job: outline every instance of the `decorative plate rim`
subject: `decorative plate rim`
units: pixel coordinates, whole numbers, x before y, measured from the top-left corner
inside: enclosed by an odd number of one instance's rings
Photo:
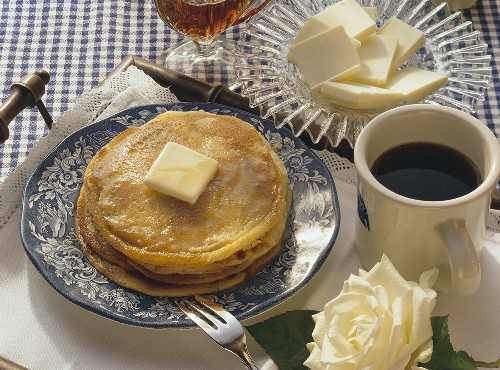
[[[268,140],[281,141],[283,146],[278,151],[283,150],[298,151],[290,154],[292,160],[307,159],[314,170],[313,176],[321,177],[325,184],[318,188],[331,195],[331,212],[326,219],[327,224],[324,228],[329,238],[323,241],[306,273],[293,286],[286,286],[274,294],[263,294],[264,299],[250,302],[240,302],[235,299],[245,288],[249,293],[259,288],[247,283],[267,276],[268,270],[274,277],[274,270],[286,253],[295,258],[303,256],[299,252],[294,256],[289,250],[304,247],[295,239],[299,229],[292,230],[289,223],[287,227],[287,238],[279,259],[260,273],[234,288],[204,295],[222,304],[240,320],[247,319],[272,308],[295,294],[309,282],[322,265],[334,246],[340,226],[340,211],[337,193],[332,176],[319,157],[303,143],[286,130],[275,129],[273,122],[235,108],[213,103],[171,103],[167,104],[153,104],[128,109],[76,131],[58,144],[39,165],[30,177],[25,187],[21,205],[21,238],[26,254],[44,279],[62,296],[79,306],[104,317],[130,325],[155,328],[191,328],[196,327],[178,308],[176,302],[183,298],[154,298],[121,287],[98,273],[83,255],[73,235],[74,217],[70,211],[65,222],[62,216],[57,219],[59,223],[50,218],[54,210],[60,210],[68,204],[75,205],[81,183],[75,185],[74,177],[65,182],[54,180],[55,176],[66,179],[69,173],[78,177],[81,182],[83,174],[74,174],[96,153],[90,152],[104,146],[112,137],[130,126],[141,125],[163,112],[170,110],[184,111],[203,110],[218,114],[232,114],[254,125]],[[299,179],[311,180],[306,173],[288,173],[293,179],[290,186],[297,189],[305,185],[310,192],[310,185]],[[90,297],[99,293],[99,284],[115,288],[109,291],[102,291],[97,304]],[[300,264],[293,262],[289,272],[285,265],[278,267],[293,278],[296,267],[301,268]],[[300,223],[294,205],[288,222]],[[137,309],[143,303],[152,310],[143,310],[131,316],[129,310]],[[71,191],[58,189],[57,185],[72,183]],[[81,138],[95,141],[92,148],[86,147]],[[58,174],[58,166],[66,165],[72,168]],[[57,191],[66,196],[68,203],[62,204]],[[292,199],[303,207],[305,201],[299,200],[294,192]],[[48,174],[50,181],[43,180],[44,174]],[[96,280],[87,281],[87,274]],[[74,273],[81,273],[81,280]],[[75,148],[75,153],[71,152],[68,148]],[[299,194],[304,196],[302,187]],[[286,161],[289,172],[291,167]],[[46,189],[52,185],[55,189]],[[35,211],[34,206],[41,207]]]

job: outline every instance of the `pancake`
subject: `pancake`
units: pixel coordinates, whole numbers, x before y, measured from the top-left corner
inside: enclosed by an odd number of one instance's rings
[[[86,207],[86,202],[85,189],[82,188],[77,204],[77,223],[76,234],[80,244],[85,245],[87,251],[91,249],[93,253],[99,255],[100,258],[120,267],[126,271],[136,270],[145,276],[158,281],[173,284],[203,284],[217,281],[240,272],[245,271],[248,276],[250,270],[255,268],[255,264],[259,264],[276,255],[278,251],[274,250],[270,253],[263,242],[260,242],[251,249],[252,255],[252,259],[246,258],[246,251],[239,251],[236,256],[231,256],[232,259],[241,260],[241,263],[232,265],[228,263],[227,266],[212,272],[198,272],[193,274],[187,273],[181,274],[177,273],[171,274],[166,274],[155,272],[156,268],[152,264],[146,267],[135,261],[130,259],[125,255],[113,248],[97,231],[91,216]],[[104,260],[99,263],[104,265]],[[96,255],[92,259],[97,259]],[[282,230],[276,230],[282,233]]]
[[[129,265],[127,257],[112,247],[99,233],[96,228],[96,226],[86,206],[85,189],[82,187],[77,203],[77,211],[76,234],[80,245],[86,245],[101,256],[126,270],[131,270],[134,268]]]
[[[120,266],[109,261],[103,258],[85,244],[81,244],[82,250],[94,267],[99,271],[115,282],[123,287],[128,288],[153,296],[166,296],[171,297],[182,296],[215,292],[231,287],[243,281],[246,277],[246,273],[240,273],[233,276],[229,276],[214,283],[203,284],[183,285],[170,284],[154,280],[147,277],[136,271],[127,271]]]
[[[289,212],[290,198],[287,182],[287,173],[283,163],[265,139],[249,124],[235,117],[218,115],[202,112],[167,112],[138,128],[126,129],[96,154],[87,168],[77,207],[77,236],[84,252],[97,269],[121,285],[152,295],[185,295],[219,290],[238,283],[277,255]],[[175,142],[217,160],[219,164],[217,173],[194,205],[145,187],[143,180],[148,170],[167,142]]]

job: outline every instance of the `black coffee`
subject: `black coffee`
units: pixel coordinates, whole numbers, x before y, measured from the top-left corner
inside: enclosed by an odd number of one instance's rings
[[[465,156],[452,148],[438,144],[421,142],[417,142],[400,145],[391,149],[382,154],[373,165],[371,171],[377,180],[388,189],[403,196],[419,200],[438,201],[452,199],[465,195],[478,187],[482,180],[479,171],[474,164]]]

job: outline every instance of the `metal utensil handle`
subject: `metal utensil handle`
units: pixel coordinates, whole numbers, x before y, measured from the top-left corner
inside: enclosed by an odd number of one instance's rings
[[[244,363],[247,368],[247,369],[252,370],[259,370],[259,369],[255,364],[250,356],[248,352],[248,350],[245,350],[240,357]]]
[[[51,117],[43,103],[40,99],[45,93],[45,86],[50,82],[50,77],[48,73],[42,69],[32,74],[27,76],[17,83],[14,83],[11,87],[11,94],[7,100],[0,106],[0,143],[3,143],[9,136],[9,132],[8,125],[22,110],[28,107],[32,108],[36,106],[40,112],[48,128],[50,129],[53,121]]]

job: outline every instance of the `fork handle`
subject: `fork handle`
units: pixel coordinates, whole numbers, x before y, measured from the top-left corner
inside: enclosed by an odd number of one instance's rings
[[[238,354],[241,359],[247,368],[247,369],[252,370],[259,370],[259,369],[255,364],[249,354],[247,349],[245,348],[244,350],[239,352]]]

